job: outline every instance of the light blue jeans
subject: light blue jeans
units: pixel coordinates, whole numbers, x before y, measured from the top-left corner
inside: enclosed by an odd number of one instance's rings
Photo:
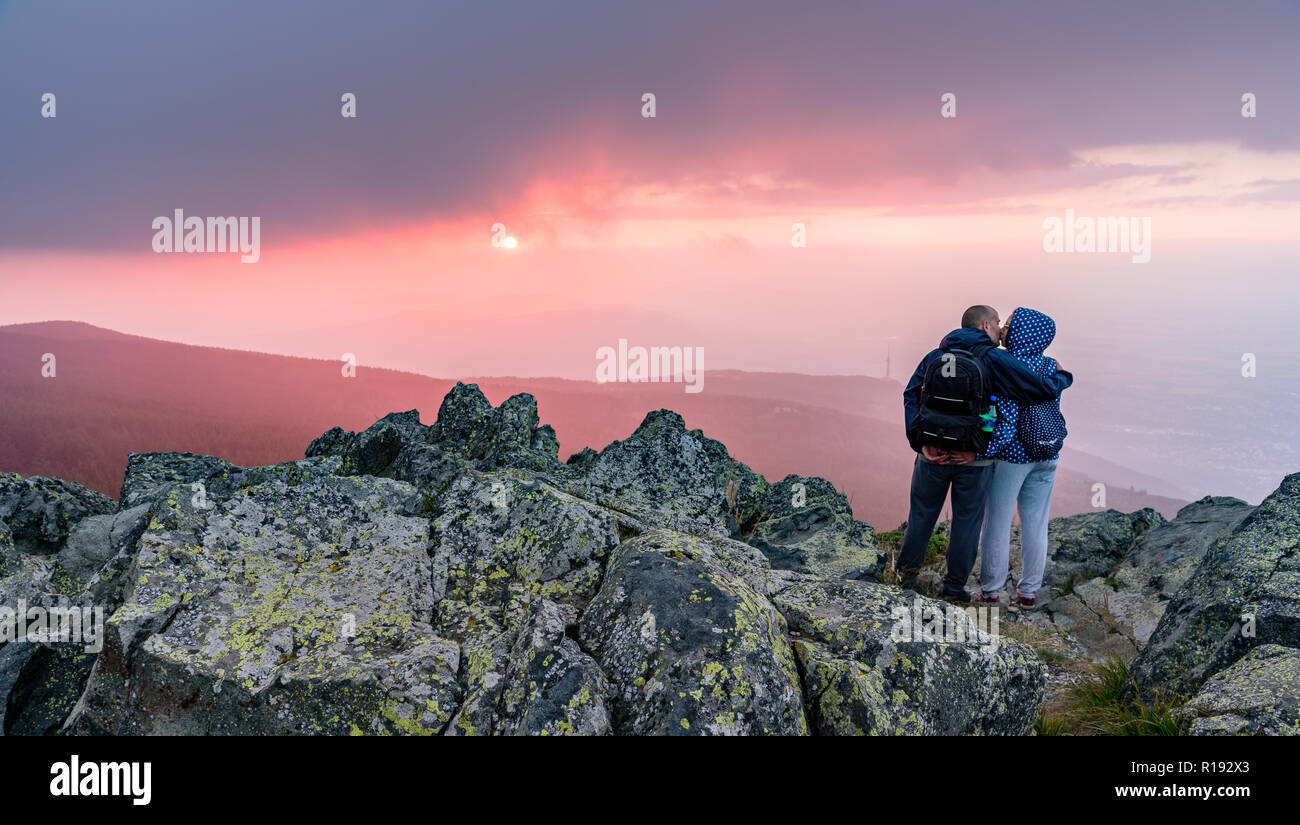
[[[1008,577],[1010,532],[1013,514],[1018,504],[1020,516],[1023,572],[1017,589],[1022,597],[1033,597],[1042,584],[1047,552],[1049,509],[1057,466],[1056,460],[1027,464],[1019,464],[996,460],[992,469],[981,543],[981,590],[990,596],[1000,593]]]

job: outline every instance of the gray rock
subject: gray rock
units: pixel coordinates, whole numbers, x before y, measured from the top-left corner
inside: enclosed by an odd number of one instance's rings
[[[604,735],[612,733],[610,714],[610,685],[598,664],[565,631],[576,626],[576,613],[570,608],[543,599],[538,603],[517,638],[505,673],[499,715],[501,731],[509,735]]]
[[[1065,587],[1048,587],[1040,592],[1041,614],[1068,633],[1086,650],[1085,657],[1096,662],[1116,657],[1131,662],[1153,633],[1168,604],[1215,540],[1235,528],[1254,508],[1237,498],[1207,497],[1184,507],[1172,522],[1144,527],[1117,565],[1109,573],[1083,581],[1066,579]],[[1053,520],[1053,529],[1061,534],[1070,533],[1082,516]],[[1119,525],[1119,533],[1107,530],[1108,535],[1124,535],[1123,520],[1107,513],[1100,522],[1110,528]],[[1149,525],[1147,510],[1127,515],[1130,524]],[[1109,557],[1099,543],[1097,555]],[[1118,546],[1114,540],[1103,546]],[[1091,519],[1094,529],[1098,519]]]
[[[132,516],[122,517],[120,530],[115,531],[114,501],[74,483],[37,477],[24,479],[9,473],[0,476],[0,604],[11,616],[34,607],[64,612],[52,616],[47,612],[38,626],[28,628],[28,632],[44,633],[59,615],[68,616],[75,600],[80,605],[111,609],[112,588],[102,587],[88,593],[83,590],[107,558],[131,545]],[[0,641],[0,731],[7,735],[41,735],[56,732],[79,696],[96,655],[85,650],[93,645],[93,633],[81,629],[82,613],[78,612],[75,629],[83,635],[65,639]]]
[[[339,473],[373,475],[407,481],[436,494],[466,469],[488,470],[509,467],[546,473],[560,470],[557,439],[551,426],[539,426],[536,400],[526,392],[508,398],[499,408],[493,408],[476,384],[457,383],[443,400],[435,424],[427,428],[420,424],[418,410],[390,414],[358,435],[335,427],[312,442],[306,453],[308,458],[332,456],[341,460]]]
[[[136,543],[148,525],[149,507],[144,504],[108,515],[94,516],[82,520],[71,532],[65,545],[56,556],[55,584],[60,592],[73,599],[83,598],[108,604],[114,609],[121,600],[123,585],[122,576],[133,557]]]
[[[618,734],[651,735],[803,734],[807,732],[797,668],[780,615],[769,602],[721,561],[707,539],[656,529],[617,546],[598,595],[584,613],[580,625],[581,640],[600,665],[613,687],[613,728]]]
[[[303,461],[245,469],[218,458],[182,453],[131,453],[119,508],[55,481],[0,477],[19,530],[0,520],[0,595],[24,594],[59,605],[100,605],[109,613],[104,651],[96,657],[56,646],[24,643],[0,647],[0,690],[7,699],[0,729],[20,733],[129,734],[445,734],[449,735],[794,734],[821,733],[1025,732],[1042,703],[1041,665],[1018,644],[891,644],[882,617],[911,598],[875,582],[885,562],[869,526],[853,519],[847,500],[823,479],[790,476],[774,487],[670,410],[651,412],[629,438],[558,463],[555,432],[539,422],[534,398],[516,394],[495,409],[474,385],[458,384],[444,399],[434,426],[421,425],[417,410],[390,414],[358,434],[334,428],[312,442]],[[786,619],[801,627],[792,646]]]
[[[12,473],[0,473],[0,535],[0,556],[11,556],[15,552],[33,555],[48,555],[58,552],[73,527],[84,517],[112,512],[116,506],[112,499],[73,482],[41,477],[22,477]]]
[[[831,577],[879,581],[887,564],[886,554],[877,546],[872,527],[854,519],[846,498],[827,481],[818,477],[806,478],[791,474],[773,487],[765,500],[760,519],[744,537],[746,541],[761,550],[775,568]]]
[[[695,534],[737,535],[759,517],[770,488],[765,479],[728,455],[725,446],[696,430],[688,431],[681,416],[666,409],[649,413],[629,439],[613,442],[597,454],[583,453],[571,460],[564,485],[569,492],[621,513],[627,513],[646,523]]]
[[[1266,643],[1253,649],[1229,667],[1209,678],[1180,712],[1190,720],[1190,732],[1194,735],[1300,735],[1300,650]]]
[[[86,691],[66,726],[70,732],[132,734],[440,733],[459,704],[458,645],[435,635],[429,623],[434,604],[427,526],[419,493],[408,484],[383,479],[321,475],[309,479],[285,468],[265,480],[212,500],[211,509],[196,509],[188,499],[157,499],[139,546],[125,602],[108,622],[107,645],[91,673]]]
[[[0,730],[5,735],[51,735],[57,733],[77,701],[96,658],[95,654],[86,652],[83,646],[74,643],[54,644],[40,644],[22,641],[10,643],[0,649],[0,706]]]
[[[544,598],[580,609],[590,601],[598,587],[606,559],[620,540],[620,527],[616,514],[568,494],[526,474],[515,471],[501,471],[480,475],[462,475],[447,491],[432,526],[432,582],[437,605],[435,624],[442,635],[462,641],[486,630],[494,634],[504,630],[517,630],[529,603]]]
[[[1132,668],[1142,696],[1149,700],[1159,693],[1188,696],[1196,692],[1206,679],[1231,665],[1256,646],[1270,643],[1292,648],[1300,647],[1300,522],[1300,474],[1292,475],[1229,533],[1214,543],[1167,607],[1154,633]]]
[[[900,591],[896,587],[866,582],[805,577],[773,599],[788,622],[804,678],[804,689],[811,727],[820,735],[914,735],[1027,734],[1032,730],[1042,707],[1046,668],[1028,646],[990,634],[995,629],[988,613],[972,616],[943,603]],[[937,630],[946,625],[947,634],[926,635],[926,625]]]
[[[432,528],[435,627],[442,636],[462,642],[464,661],[460,676],[465,698],[447,732],[454,735],[521,734],[599,734],[608,732],[607,685],[598,667],[564,632],[576,622],[576,615],[596,594],[607,558],[626,529],[616,514],[570,495],[524,472],[504,470],[460,476],[443,495]]]
[[[1048,556],[1043,585],[1058,590],[1070,590],[1074,584],[1109,574],[1124,557],[1138,538],[1149,530],[1165,524],[1165,519],[1152,508],[1126,514],[1111,510],[1052,519],[1049,523]],[[1013,571],[1019,568],[1020,559],[1017,551],[1013,556]]]

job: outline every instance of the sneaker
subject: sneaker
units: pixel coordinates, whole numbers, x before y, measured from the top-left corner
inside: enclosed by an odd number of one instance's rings
[[[940,597],[945,601],[956,604],[968,604],[973,601],[969,593],[963,589],[957,593],[952,593],[945,590]]]
[[[1036,608],[1036,596],[1022,596],[1017,589],[1016,594],[1017,600],[1020,607],[1026,610],[1032,610]]]
[[[1000,604],[1000,594],[988,595],[982,591],[974,597],[974,602],[978,604]]]

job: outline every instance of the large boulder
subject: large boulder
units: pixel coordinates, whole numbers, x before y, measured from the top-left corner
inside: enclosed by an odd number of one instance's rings
[[[124,604],[109,619],[106,648],[96,663],[82,699],[66,724],[69,732],[141,734],[441,733],[459,703],[457,644],[434,635],[429,623],[434,603],[426,521],[419,491],[404,483],[383,479],[316,474],[301,467],[275,474],[223,497],[209,497],[206,509],[183,497],[159,497],[152,506],[149,526],[141,537]]]
[[[137,734],[397,734],[492,735],[924,733],[1026,733],[1042,704],[1042,667],[1027,650],[955,616],[968,641],[891,640],[896,610],[921,603],[877,581],[885,562],[870,526],[854,520],[846,498],[823,479],[790,476],[774,487],[670,410],[651,412],[629,438],[558,463],[555,432],[540,423],[532,396],[516,395],[494,408],[474,385],[459,384],[445,397],[434,425],[423,425],[416,410],[390,414],[358,434],[334,428],[312,442],[303,461],[246,469],[219,458],[183,453],[131,453],[119,505],[60,481],[0,477],[0,595],[31,595],[34,605],[103,607],[107,620],[102,652],[23,641],[0,646],[0,729],[9,733]]]
[[[1300,650],[1279,645],[1266,644],[1255,648],[1229,667],[1209,678],[1194,697],[1183,706],[1180,713],[1190,721],[1190,733],[1194,735],[1300,735]]]
[[[107,560],[128,547],[141,528],[141,513],[113,514],[114,501],[75,483],[57,479],[0,474],[0,619],[6,626],[0,633],[0,733],[37,735],[56,732],[81,692],[95,657],[98,629],[94,623],[121,593],[121,581],[114,583],[111,574],[102,579],[97,574]],[[19,623],[18,612],[38,611],[31,624]],[[22,627],[23,638],[9,638]]]
[[[805,700],[813,730],[822,735],[911,735],[1028,734],[1041,712],[1045,681],[1045,667],[1028,646],[998,637],[991,611],[971,613],[882,584],[806,577],[779,593],[773,600],[788,622],[804,678]]]
[[[495,409],[475,384],[457,383],[442,401],[435,424],[427,427],[421,424],[418,410],[389,414],[360,434],[334,427],[312,442],[306,452],[307,458],[331,456],[341,459],[340,472],[396,478],[436,492],[442,489],[466,469],[487,470],[510,467],[546,473],[559,471],[558,440],[550,425],[540,426],[535,398],[528,393],[515,394]]]
[[[1109,574],[1130,550],[1137,538],[1152,529],[1166,524],[1164,517],[1150,507],[1127,515],[1113,509],[1053,519],[1049,522],[1048,557],[1044,577],[1044,587],[1058,592],[1070,590],[1077,583]],[[1012,552],[1012,571],[1018,570],[1021,561],[1018,546]]]
[[[1300,520],[1300,474],[1293,474],[1229,533],[1209,548],[1192,574],[1170,602],[1149,641],[1132,667],[1143,698],[1150,699],[1159,693],[1188,696],[1194,694],[1206,679],[1230,666],[1257,645],[1271,644],[1300,649]]]
[[[80,696],[97,656],[78,643],[43,643],[16,641],[0,647],[0,730],[5,735],[51,735],[58,732]]]
[[[594,598],[607,559],[624,533],[635,529],[618,515],[568,494],[525,472],[505,470],[461,475],[440,498],[432,522],[432,578],[435,597],[434,625],[440,634],[461,643],[465,664],[459,675],[465,699],[446,732],[456,735],[517,734],[558,735],[609,732],[608,687],[598,666],[566,633],[577,625],[577,613]]]
[[[588,450],[571,457],[565,487],[574,494],[654,525],[696,534],[735,535],[758,518],[770,487],[764,478],[730,457],[724,445],[695,430],[687,430],[681,415],[666,409],[649,413],[628,440],[613,442],[598,453]]]
[[[535,602],[514,642],[501,682],[500,700],[496,709],[496,732],[506,735],[604,735],[612,733],[610,702],[612,690],[601,667],[566,633],[576,625],[576,612],[568,606],[543,599]]]
[[[854,519],[846,497],[825,479],[801,477],[791,474],[774,486],[764,501],[759,521],[744,536],[745,541],[761,550],[774,568],[814,574],[830,577],[879,581],[887,564],[886,554],[877,546],[873,529],[868,525]]]
[[[111,513],[117,506],[111,499],[78,484],[60,479],[37,477],[22,477],[12,473],[0,473],[0,558],[12,558],[15,553],[34,555],[51,555],[60,551],[74,525],[87,516]]]
[[[708,539],[660,529],[619,544],[611,558],[600,591],[581,619],[580,638],[604,671],[613,689],[613,726],[616,733],[638,735],[803,734],[807,732],[798,672],[782,618],[769,601],[733,570],[735,564],[762,565],[753,549],[720,537]],[[728,563],[725,556],[741,556]]]
[[[1131,662],[1153,633],[1170,600],[1191,574],[1213,542],[1233,529],[1254,509],[1246,502],[1230,497],[1208,497],[1183,507],[1174,520],[1161,524],[1150,518],[1150,510],[1127,514],[1127,523],[1135,527],[1131,547],[1110,571],[1087,580],[1067,579],[1066,586],[1045,588],[1040,597],[1042,612],[1026,619],[1032,622],[1047,621],[1070,634],[1070,637],[1080,645],[1086,658],[1096,661],[1118,658]],[[1078,531],[1062,529],[1077,522],[1091,523],[1094,531],[1111,536],[1108,542],[1098,542],[1096,555],[1109,559],[1110,555],[1104,548],[1114,548],[1127,538],[1123,520],[1107,513],[1056,519],[1051,525],[1058,534],[1078,534]],[[1095,531],[1100,524],[1110,528],[1103,531]]]
[[[542,597],[581,610],[595,594],[607,559],[620,540],[620,526],[616,514],[563,492],[525,473],[499,471],[487,474],[461,476],[443,496],[432,524],[432,582],[437,605],[435,621],[440,633],[460,641],[486,631],[517,630],[527,605]]]

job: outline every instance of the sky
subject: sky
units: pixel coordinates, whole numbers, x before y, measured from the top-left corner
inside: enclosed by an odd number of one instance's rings
[[[1134,387],[1193,386],[1214,396],[1217,413],[1195,412],[1198,433],[1222,438],[1234,405],[1295,419],[1294,309],[1300,301],[1300,4],[1294,2],[1192,3],[614,3],[0,2],[0,324],[65,318],[187,343],[357,360],[440,375],[513,374],[594,378],[595,352],[621,336],[645,345],[706,346],[709,367],[847,374],[902,374],[974,303],[1035,307],[1058,320],[1053,354],[1080,376],[1080,397],[1112,428],[1148,428],[1181,411],[1127,409]],[[190,216],[258,216],[261,257],[154,252],[154,219],[180,209]],[[1069,215],[1150,219],[1150,261],[1136,264],[1128,253],[1046,253],[1044,221]],[[1076,437],[1112,453],[1126,449],[1120,437],[1082,421]],[[1239,372],[1246,353],[1259,362],[1252,384]],[[342,94],[356,95],[356,118],[341,117]],[[41,117],[44,94],[55,94],[56,117]],[[955,117],[942,117],[942,95],[955,94]],[[1280,461],[1300,461],[1293,435]],[[643,117],[644,94],[655,95],[655,117]],[[1243,94],[1254,95],[1255,117],[1243,117]],[[799,223],[807,245],[791,245]]]

